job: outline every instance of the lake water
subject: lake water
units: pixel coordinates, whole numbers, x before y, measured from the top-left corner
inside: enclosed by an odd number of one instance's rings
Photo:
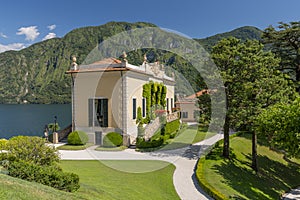
[[[57,122],[61,128],[63,128],[71,124],[71,104],[52,104],[50,105],[36,104],[14,105],[0,104],[0,138],[9,138],[13,136],[21,135],[36,136],[44,136],[43,132],[45,125],[50,123],[54,123],[54,116],[57,116]]]

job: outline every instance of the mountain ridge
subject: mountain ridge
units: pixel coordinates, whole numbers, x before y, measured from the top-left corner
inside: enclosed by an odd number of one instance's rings
[[[24,49],[17,51],[7,51],[0,54],[0,103],[43,103],[47,104],[52,103],[70,103],[71,99],[70,88],[71,81],[69,76],[65,75],[65,71],[69,69],[71,62],[71,58],[74,54],[78,59],[78,63],[82,63],[89,52],[105,39],[123,31],[145,27],[157,27],[153,24],[144,22],[129,23],[125,22],[109,22],[103,25],[77,28],[60,38],[54,38],[36,43]],[[242,39],[257,39],[260,30],[254,27],[241,27],[232,31],[201,39],[194,39],[210,52],[212,45],[222,38],[232,36],[238,36]],[[183,73],[185,73],[187,66],[184,62],[174,58],[174,55],[170,54],[163,59],[169,64],[177,64],[177,68]],[[195,91],[200,89],[194,76],[187,74],[187,79],[193,83],[191,84]],[[142,53],[140,51],[137,55],[129,54],[129,59],[136,63]],[[158,55],[157,52],[152,53],[153,60]]]

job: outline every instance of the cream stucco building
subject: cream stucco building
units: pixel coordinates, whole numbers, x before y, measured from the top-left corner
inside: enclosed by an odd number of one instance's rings
[[[137,136],[137,129],[136,120],[138,107],[142,107],[142,116],[146,117],[146,99],[142,97],[143,85],[150,81],[162,83],[167,87],[167,92],[166,97],[167,105],[165,109],[171,112],[174,105],[174,88],[175,82],[173,77],[170,77],[165,74],[163,65],[156,63],[147,63],[145,60],[141,66],[130,65],[125,58],[123,62],[113,58],[108,58],[88,65],[83,65],[77,66],[74,60],[72,69],[66,73],[72,76],[72,122],[73,130],[81,130],[88,133],[90,142],[101,144],[102,137],[109,132],[118,132],[123,135],[124,144],[129,144],[134,142]]]

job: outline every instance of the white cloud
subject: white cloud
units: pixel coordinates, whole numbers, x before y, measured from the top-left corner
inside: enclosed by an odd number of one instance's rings
[[[56,36],[56,34],[51,32],[47,34],[42,40],[47,40],[53,38],[57,37]]]
[[[20,35],[24,35],[26,36],[25,40],[32,41],[33,41],[38,37],[40,33],[38,31],[37,26],[30,26],[28,27],[23,27],[19,28],[17,33],[15,34]]]
[[[52,25],[47,26],[47,28],[51,31],[55,29],[56,27],[56,25],[54,24]]]
[[[4,38],[8,38],[8,36],[1,32],[0,33],[0,37]]]
[[[0,44],[0,53],[10,50],[20,50],[26,47],[23,43],[11,43],[13,44],[8,44],[6,45]]]

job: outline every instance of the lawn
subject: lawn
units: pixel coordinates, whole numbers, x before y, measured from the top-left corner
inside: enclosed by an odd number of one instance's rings
[[[36,183],[29,182],[19,179],[8,176],[9,175],[0,174],[0,199],[14,199],[27,200],[38,199],[43,200],[58,199],[67,199],[69,200],[82,199],[81,196],[74,194],[61,191],[57,190],[53,188]]]
[[[80,176],[80,188],[77,192],[73,193],[64,192],[53,188],[36,183],[26,181],[8,176],[9,175],[0,174],[0,199],[15,199],[30,200],[35,199],[48,200],[53,199],[62,200],[103,199],[107,200],[124,199],[136,200],[143,199],[166,199],[175,200],[179,198],[173,185],[173,179],[172,179],[175,168],[174,166],[162,161],[104,161],[105,165],[99,161],[61,161],[61,165],[65,171],[74,172]],[[128,168],[136,172],[144,170],[151,171],[146,173],[129,173],[116,170],[106,166],[110,166],[116,168],[121,167],[125,169]],[[154,172],[152,169],[160,169]]]
[[[93,146],[93,144],[89,143],[85,144],[87,145],[73,145],[67,144],[57,147],[58,150],[70,150],[74,151],[79,150],[83,150],[89,147]]]
[[[129,147],[124,146],[114,147],[108,147],[98,146],[98,147],[94,149],[97,151],[122,151],[128,148]]]
[[[235,137],[231,139],[232,157],[234,159],[225,161],[220,157],[223,147],[215,148],[212,153],[199,161],[197,171],[197,176],[199,177],[211,187],[218,192],[224,195],[225,198],[254,199],[260,200],[263,199],[279,199],[284,192],[296,187],[300,185],[300,160],[294,159],[290,163],[283,159],[283,154],[272,151],[266,146],[262,145],[258,145],[258,155],[259,173],[257,174],[250,168],[251,162],[251,135],[247,134],[243,134],[243,135]]]
[[[130,166],[134,166],[137,171],[142,168],[147,166],[156,165],[155,167],[164,166],[162,169],[146,173],[129,173],[116,170],[105,165],[99,161],[62,161],[61,165],[65,171],[69,171],[79,175],[81,187],[76,194],[86,199],[132,199],[130,200],[139,199],[179,199],[177,194],[173,185],[173,175],[175,168],[173,165],[166,165],[166,163],[161,161],[104,161],[110,165],[126,167]]]
[[[201,141],[215,135],[214,133],[206,132],[206,129],[202,128],[200,128],[197,126],[188,126],[186,129],[181,132],[178,136],[173,139],[170,139],[168,144],[159,150],[166,150],[182,148]]]

